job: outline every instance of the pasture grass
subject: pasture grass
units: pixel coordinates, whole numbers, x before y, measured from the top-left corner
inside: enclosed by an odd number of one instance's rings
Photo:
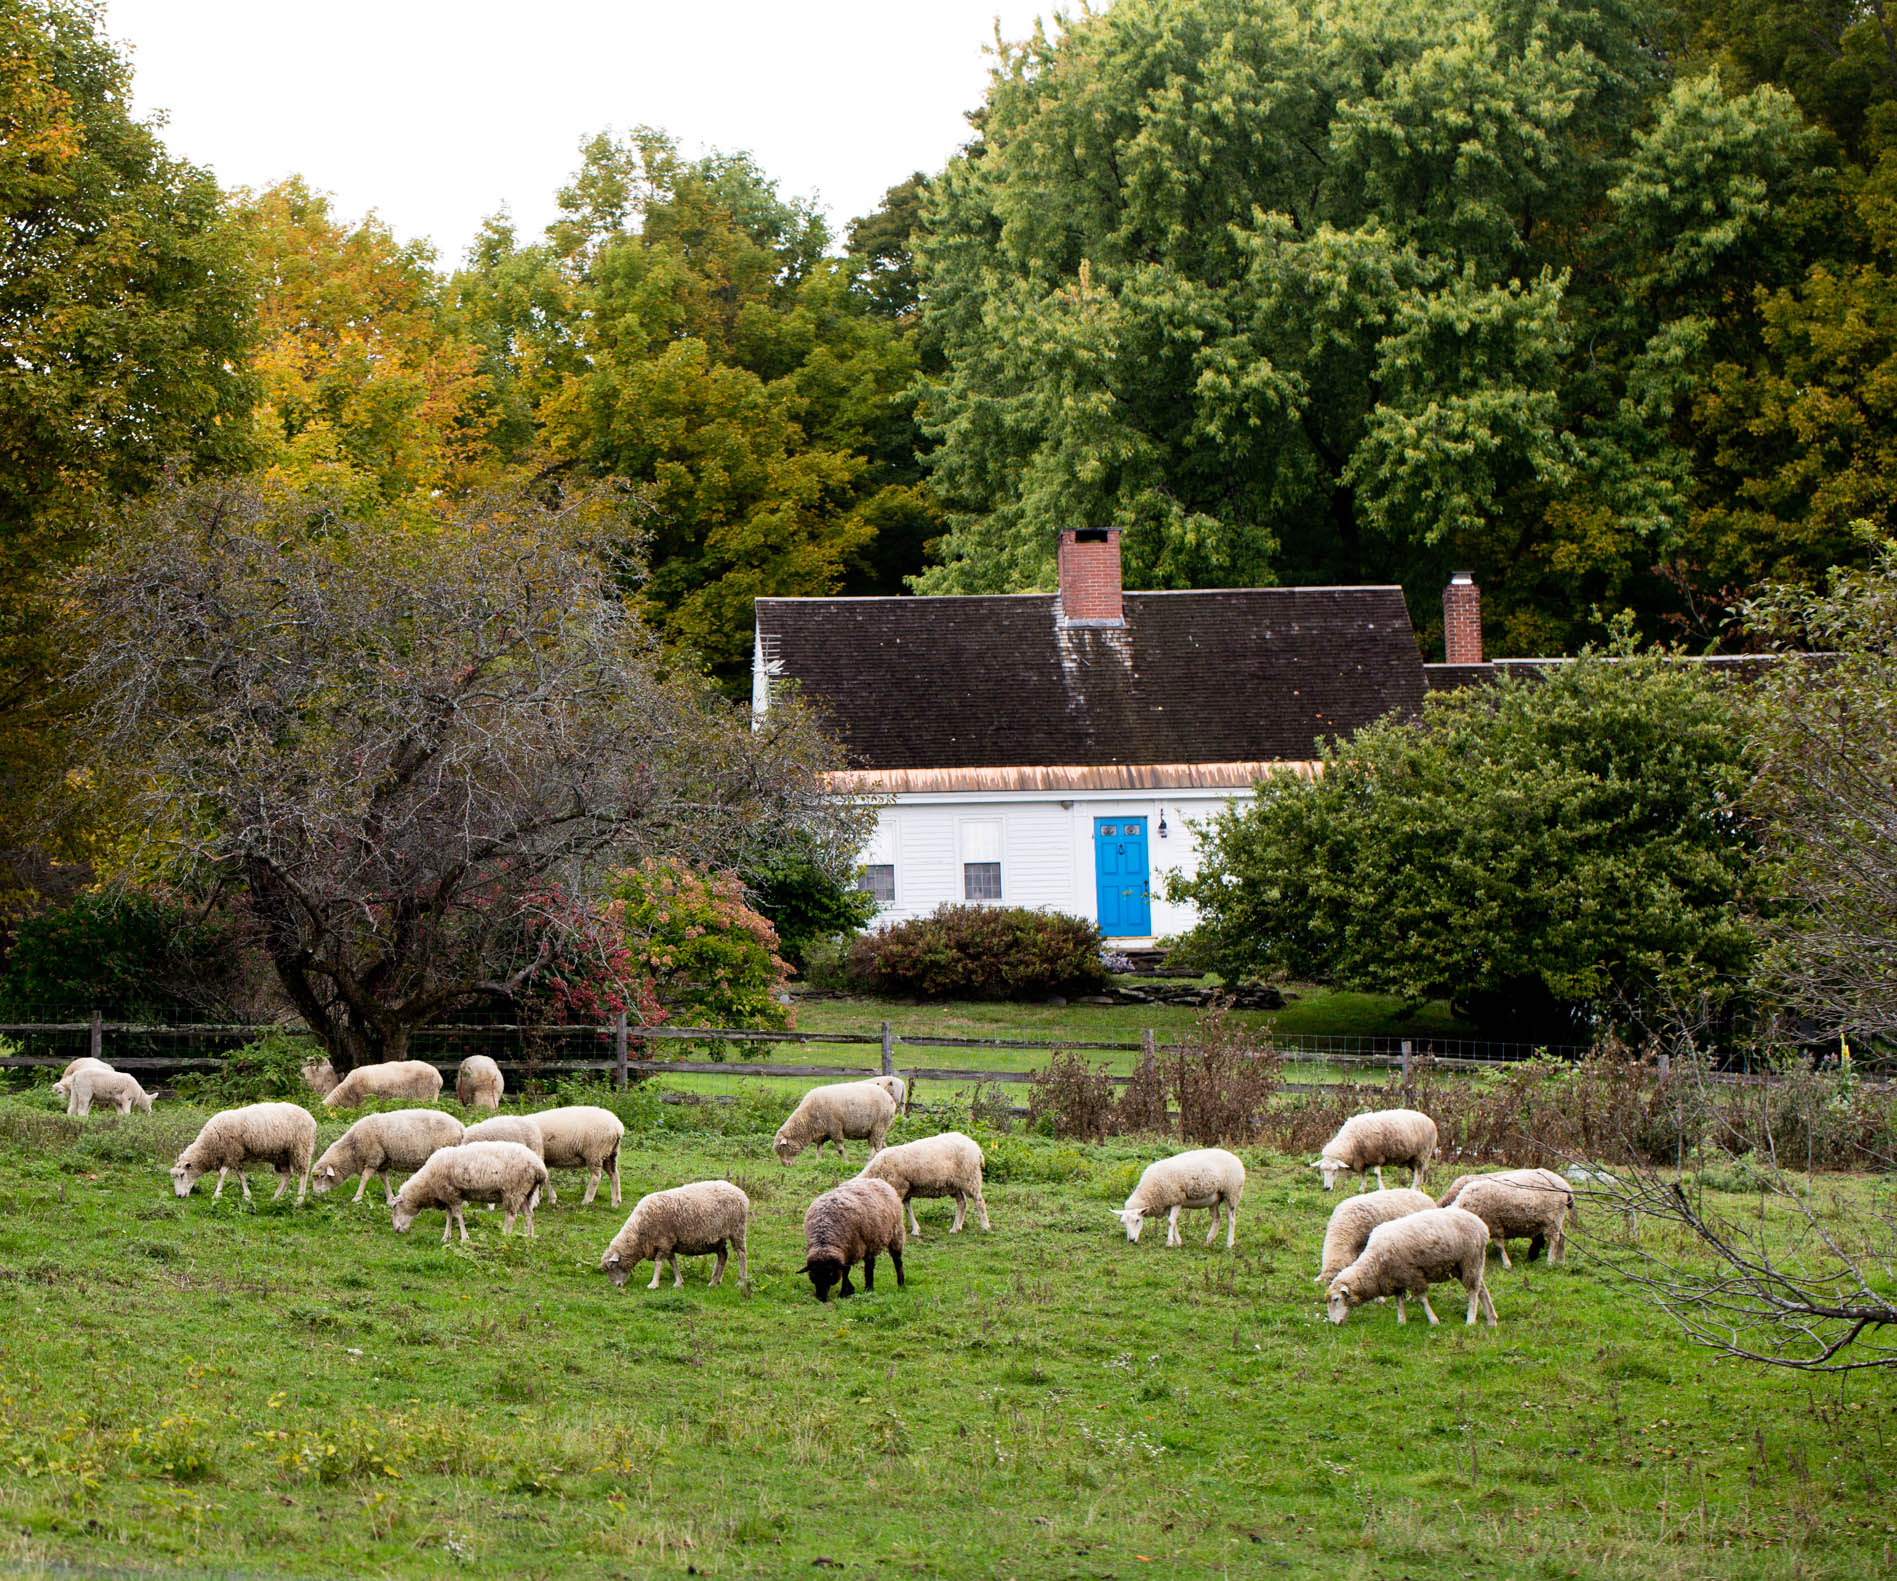
[[[1329,1327],[1312,1281],[1330,1198],[1300,1162],[1254,1153],[1236,1251],[1203,1247],[1203,1214],[1175,1250],[1151,1227],[1131,1246],[1107,1213],[1166,1142],[1079,1145],[985,1130],[993,1234],[945,1235],[951,1205],[926,1202],[902,1291],[885,1263],[874,1293],[819,1306],[800,1277],[802,1209],[863,1159],[773,1161],[765,1101],[682,1109],[627,1094],[626,1208],[578,1207],[577,1180],[531,1238],[502,1239],[496,1215],[471,1213],[472,1243],[443,1248],[437,1214],[398,1237],[378,1201],[270,1202],[263,1172],[253,1200],[174,1199],[163,1170],[209,1111],[162,1103],[154,1115],[67,1120],[42,1092],[0,1098],[0,1570],[320,1575],[1127,1577],[1809,1577],[1890,1574],[1897,1541],[1897,1399],[1884,1379],[1806,1380],[1723,1362],[1691,1347],[1576,1245],[1566,1266],[1491,1267],[1501,1328],[1465,1330],[1454,1291],[1440,1292],[1438,1330],[1375,1307]],[[684,1290],[613,1289],[596,1268],[602,1250],[641,1191],[724,1175],[752,1194],[751,1285],[706,1289],[709,1260],[691,1263]],[[1841,1216],[1866,1217],[1873,1183],[1827,1176],[1817,1186]],[[909,1135],[967,1116],[913,1116]],[[344,1122],[319,1114],[323,1145]]]

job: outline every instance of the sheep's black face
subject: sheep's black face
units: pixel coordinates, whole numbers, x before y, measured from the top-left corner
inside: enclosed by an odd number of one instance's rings
[[[845,1276],[847,1270],[840,1260],[833,1258],[809,1260],[802,1271],[808,1273],[820,1302],[827,1302],[832,1288]],[[850,1293],[846,1284],[845,1293]]]

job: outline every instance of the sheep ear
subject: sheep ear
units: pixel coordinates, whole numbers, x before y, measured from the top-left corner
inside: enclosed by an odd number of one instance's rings
[[[811,1264],[807,1260],[804,1265],[797,1270],[793,1276],[808,1274],[811,1270]]]

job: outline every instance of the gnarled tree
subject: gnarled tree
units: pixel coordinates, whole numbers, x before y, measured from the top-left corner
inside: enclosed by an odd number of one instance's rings
[[[598,500],[551,506],[517,493],[476,500],[439,531],[407,536],[337,517],[306,496],[238,486],[173,490],[124,523],[73,591],[94,626],[83,684],[94,697],[101,753],[130,777],[148,820],[141,857],[240,897],[289,1000],[325,1044],[337,1068],[403,1056],[411,1033],[460,1005],[514,995],[586,916],[596,872],[652,853],[732,866],[755,845],[806,832],[845,859],[856,843],[847,814],[822,800],[816,775],[826,749],[805,718],[775,711],[759,730],[697,675],[665,661],[588,546],[609,525]]]

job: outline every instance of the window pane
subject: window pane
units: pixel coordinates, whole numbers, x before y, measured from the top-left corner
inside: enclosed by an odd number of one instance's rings
[[[858,881],[857,887],[873,896],[879,904],[888,905],[893,904],[895,899],[894,864],[869,864],[862,869]]]
[[[1116,837],[1118,833],[1118,829],[1117,825],[1111,824],[1102,824],[1099,829],[1100,836],[1108,838]]]
[[[1128,837],[1138,836],[1141,832],[1142,825],[1138,823],[1129,823],[1124,826],[1124,832]]]
[[[1002,898],[1001,883],[1001,867],[999,862],[970,862],[964,864],[964,878],[965,900],[998,900]]]

